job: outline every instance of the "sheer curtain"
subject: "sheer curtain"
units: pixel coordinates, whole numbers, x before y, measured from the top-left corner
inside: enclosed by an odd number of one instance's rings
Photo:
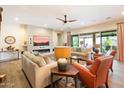
[[[117,24],[117,28],[118,40],[118,59],[120,62],[124,62],[124,22],[119,23]]]

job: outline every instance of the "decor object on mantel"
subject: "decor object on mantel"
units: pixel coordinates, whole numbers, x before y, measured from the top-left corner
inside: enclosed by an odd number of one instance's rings
[[[58,59],[58,66],[59,70],[64,71],[66,70],[66,67],[68,63],[67,59],[68,61],[68,59],[71,55],[71,48],[67,46],[57,46],[59,47],[55,47],[54,50],[54,55],[56,59],[57,61]]]
[[[11,45],[5,48],[9,51],[13,51],[15,48],[16,47],[12,47]]]

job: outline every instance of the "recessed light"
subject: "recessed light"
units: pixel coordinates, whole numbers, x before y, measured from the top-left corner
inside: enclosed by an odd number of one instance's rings
[[[15,21],[18,21],[20,19],[17,17],[15,17]]]
[[[124,11],[123,10],[122,15],[124,15]]]

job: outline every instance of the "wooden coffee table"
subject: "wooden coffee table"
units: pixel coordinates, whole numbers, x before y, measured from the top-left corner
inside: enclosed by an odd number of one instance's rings
[[[70,64],[68,64],[66,71],[60,71],[59,72],[58,67],[52,68],[51,71],[51,87],[53,87],[53,76],[56,75],[61,76],[65,76],[66,78],[66,82],[65,87],[67,87],[67,83],[68,81],[67,77],[71,77],[74,78],[75,82],[75,87],[77,87],[77,80],[79,71],[72,65]]]

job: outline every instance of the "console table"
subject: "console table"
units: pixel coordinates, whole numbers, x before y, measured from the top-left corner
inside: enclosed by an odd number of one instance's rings
[[[19,59],[19,51],[13,50],[11,51],[0,51],[0,62],[7,61],[15,59]]]

